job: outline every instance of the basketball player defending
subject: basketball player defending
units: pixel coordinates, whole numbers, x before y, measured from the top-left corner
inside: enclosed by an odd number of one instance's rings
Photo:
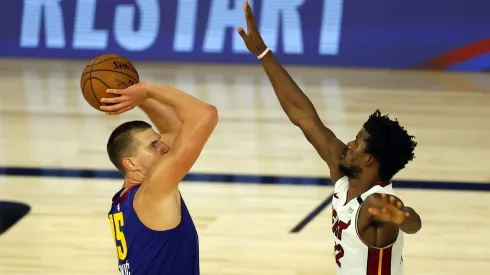
[[[197,232],[190,214],[179,191],[178,185],[196,161],[217,123],[218,117],[216,108],[174,88],[145,83],[139,83],[123,90],[108,90],[108,93],[120,94],[119,98],[103,98],[102,102],[114,104],[107,106],[101,106],[101,110],[109,114],[119,114],[138,106],[146,113],[159,131],[154,131],[149,123],[141,121],[133,121],[124,123],[116,128],[109,137],[107,149],[110,160],[124,176],[125,180],[122,189],[114,195],[109,215],[113,236],[116,243],[118,259],[118,267],[122,275],[164,274],[169,275],[199,275],[199,249]]]
[[[261,38],[250,6],[245,2],[245,14],[247,26],[247,33],[240,27],[238,31],[250,51],[258,56],[283,109],[293,123],[300,128],[306,137],[329,167],[331,178],[334,184],[332,229],[335,241],[334,249],[338,275],[394,274],[398,275],[403,274],[403,261],[402,256],[404,233],[413,234],[421,229],[421,221],[419,215],[411,208],[406,206],[395,195],[390,181],[394,175],[413,159],[416,144],[400,124],[377,112],[371,114],[355,138],[346,145],[339,140],[330,129],[324,126],[311,102],[277,60]]]

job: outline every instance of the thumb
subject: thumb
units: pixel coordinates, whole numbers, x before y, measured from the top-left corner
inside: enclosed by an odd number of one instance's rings
[[[243,39],[245,39],[247,36],[247,34],[242,27],[238,27],[237,30],[237,31],[242,38]]]

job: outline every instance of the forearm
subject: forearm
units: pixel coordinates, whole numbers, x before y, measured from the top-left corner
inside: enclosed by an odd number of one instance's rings
[[[316,110],[311,102],[308,98],[298,86],[281,64],[277,60],[272,52],[268,52],[261,60],[262,65],[272,85],[274,91],[279,101],[281,106],[292,122],[297,125],[302,118],[316,118],[317,116]]]
[[[147,90],[149,99],[153,99],[161,103],[165,104],[169,106],[174,110],[180,121],[184,122],[188,120],[196,119],[197,118],[209,109],[210,105],[186,93],[175,88],[159,85],[152,84],[148,84]]]
[[[173,108],[152,98],[148,98],[139,105],[140,109],[147,115],[152,122],[157,128],[161,134],[178,132],[182,125],[182,122],[177,115]]]
[[[414,234],[418,232],[421,228],[421,221],[420,217],[412,208],[408,207],[404,207],[403,210],[411,214],[399,225],[399,228],[403,231],[408,234]]]

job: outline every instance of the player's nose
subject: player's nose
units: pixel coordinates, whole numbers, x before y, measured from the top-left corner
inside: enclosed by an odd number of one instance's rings
[[[354,143],[354,141],[351,141],[347,143],[348,150],[349,149],[351,149],[353,147]]]

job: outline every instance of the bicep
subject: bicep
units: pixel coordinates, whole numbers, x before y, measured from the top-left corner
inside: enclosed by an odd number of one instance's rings
[[[197,123],[184,123],[175,140],[174,145],[170,151],[154,164],[148,172],[147,179],[145,179],[146,188],[150,188],[155,193],[167,193],[175,189],[179,183],[189,171],[197,160],[202,150],[214,129],[217,123],[217,112],[215,109],[209,112],[208,117],[202,117]]]
[[[172,149],[174,152],[170,152],[165,156],[149,171],[147,179],[145,179],[145,189],[150,190],[151,193],[157,195],[166,194],[175,189],[196,162],[200,154],[202,149],[197,146],[187,145],[183,145],[187,148],[180,148],[180,150]]]
[[[175,137],[182,126],[182,122],[177,115],[175,111],[172,107],[151,98],[147,98],[139,107],[149,118],[156,127],[158,129],[159,133]]]
[[[298,125],[307,139],[313,146],[320,156],[327,164],[330,170],[330,174],[333,184],[339,179],[344,176],[340,171],[338,167],[343,153],[346,147],[344,143],[338,139],[332,131],[323,125],[319,118],[313,119],[308,118],[299,121]]]

